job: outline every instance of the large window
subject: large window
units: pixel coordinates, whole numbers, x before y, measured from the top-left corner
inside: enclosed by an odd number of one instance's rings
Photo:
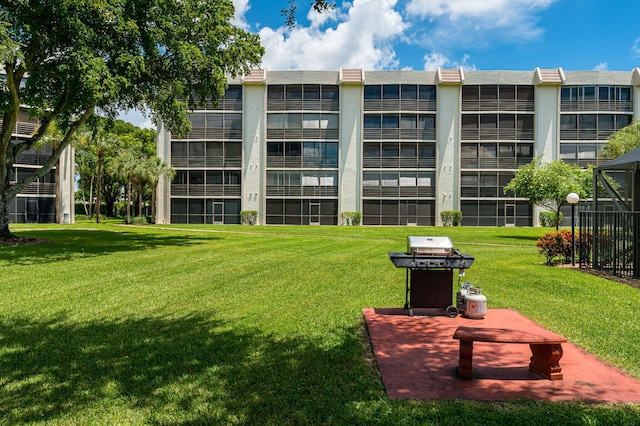
[[[436,86],[429,85],[393,84],[391,85],[365,85],[364,90],[364,111],[400,110],[409,111],[435,111],[436,107]]]
[[[312,224],[327,225],[337,225],[338,221],[338,204],[337,200],[316,199],[267,199],[266,204],[266,224],[272,224],[295,225],[308,225]]]
[[[277,141],[277,142],[267,142],[267,166],[275,168],[283,167],[292,168],[338,168],[338,143],[334,142],[287,142]]]
[[[427,142],[413,142],[409,141],[395,142],[378,141],[374,142],[367,141],[363,143],[363,168],[431,168],[435,167],[435,143]]]
[[[415,171],[365,171],[363,174],[363,197],[435,197],[435,172]]]
[[[378,113],[368,113],[364,115],[364,139],[369,140],[392,139],[435,140],[436,130],[436,116],[433,114],[389,113],[380,114]]]
[[[467,113],[462,115],[461,120],[461,136],[463,140],[534,140],[534,114],[471,114]]]
[[[204,196],[241,196],[241,172],[238,170],[177,170],[171,186],[171,192],[172,196],[193,196],[197,197]]]
[[[240,219],[241,199],[226,199],[206,198],[202,199],[186,198],[171,198],[171,223],[194,224],[213,224],[217,223],[232,224],[240,224]]]
[[[388,225],[403,226],[407,225],[434,226],[435,201],[431,200],[388,200],[382,199],[378,200],[370,199],[365,199],[363,202],[363,208],[362,223],[365,225]]]
[[[462,222],[462,226],[532,226],[533,222],[532,206],[527,201],[505,200],[461,200]]]
[[[338,177],[337,172],[311,171],[267,171],[267,196],[323,196],[336,197],[338,194]]]
[[[534,111],[534,86],[498,85],[464,85],[462,88],[462,111]]]
[[[633,112],[633,90],[631,86],[566,86],[561,88],[561,111],[602,111]]]
[[[490,169],[503,168],[514,169],[522,165],[530,163],[533,159],[533,143],[529,142],[490,142],[470,143],[466,142],[461,144],[461,151],[462,167],[468,169],[483,169],[492,168]]]
[[[332,113],[269,113],[267,116],[267,138],[272,139],[300,139],[304,138],[317,139],[337,139],[339,136],[339,115]]]
[[[209,112],[205,113],[194,113],[189,116],[192,124],[192,129],[188,134],[186,139],[242,139],[242,113],[220,113]]]
[[[272,111],[298,110],[335,111],[339,110],[339,85],[269,85],[267,88],[267,110]]]
[[[633,118],[631,114],[592,114],[561,114],[560,119],[560,140],[605,140],[613,133],[618,130],[631,124]]]
[[[240,168],[242,159],[242,143],[238,141],[171,141],[171,164],[175,167],[229,167]]]

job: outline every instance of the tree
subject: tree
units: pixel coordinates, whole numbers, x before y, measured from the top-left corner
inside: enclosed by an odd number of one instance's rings
[[[183,136],[189,129],[188,111],[207,99],[219,99],[224,93],[228,77],[245,73],[259,64],[264,51],[256,34],[252,34],[231,25],[234,9],[230,0],[140,0],[136,1],[104,0],[69,1],[65,0],[0,0],[0,62],[6,77],[0,83],[0,109],[3,125],[0,135],[0,238],[10,238],[8,207],[11,200],[26,186],[51,170],[80,127],[98,110],[113,118],[122,109],[149,109],[155,119],[161,119],[172,132]],[[64,136],[53,145],[53,156],[40,168],[11,185],[9,180],[12,166],[20,153],[35,146],[44,136],[54,121]],[[12,131],[16,125],[21,105],[28,105],[33,116],[38,118],[40,126],[29,139],[16,143],[12,140]]]
[[[295,0],[289,0],[289,5],[286,9],[282,9],[281,13],[285,18],[285,22],[288,27],[291,28],[295,27],[295,17],[297,8]],[[319,13],[324,13],[329,11],[335,8],[335,3],[328,2],[327,0],[315,0],[312,2],[312,6],[315,11]]]
[[[519,167],[514,178],[504,188],[505,193],[512,192],[518,197],[528,198],[531,203],[555,213],[555,228],[558,229],[559,225],[561,207],[567,204],[566,197],[571,192],[577,193],[582,198],[592,196],[591,169],[582,169],[578,166],[565,163],[561,160],[557,160],[542,164],[539,158],[526,165]]]
[[[635,149],[640,148],[640,121],[637,121],[621,129],[609,136],[607,144],[602,147],[601,152],[601,156],[605,158],[614,159]]]
[[[145,180],[150,184],[152,189],[151,208],[151,219],[152,223],[156,223],[156,218],[157,214],[156,210],[157,188],[160,178],[160,177],[164,176],[171,180],[175,175],[175,170],[156,156],[154,156],[147,159],[144,163],[143,168],[143,172],[145,176]]]

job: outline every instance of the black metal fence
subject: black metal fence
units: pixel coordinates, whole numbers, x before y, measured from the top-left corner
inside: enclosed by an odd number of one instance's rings
[[[581,267],[587,267],[610,274],[623,277],[640,278],[640,252],[639,248],[640,226],[640,212],[585,211],[579,213],[579,236],[576,242],[576,246]]]

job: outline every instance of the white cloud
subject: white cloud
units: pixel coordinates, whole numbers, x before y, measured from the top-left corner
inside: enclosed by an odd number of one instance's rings
[[[406,7],[407,16],[414,20],[425,20],[428,24],[418,28],[415,35],[416,40],[429,47],[457,45],[458,46],[472,45],[476,46],[489,45],[498,41],[502,43],[520,43],[537,39],[542,36],[543,30],[537,26],[538,19],[536,13],[549,7],[555,0],[410,0]]]
[[[600,62],[592,69],[595,70],[607,70],[608,68],[608,64],[605,62]]]
[[[249,26],[245,19],[245,14],[250,8],[249,4],[249,0],[232,0],[234,7],[235,11],[233,19],[231,21],[232,24],[240,28],[247,30]]]
[[[476,69],[475,65],[469,64],[470,55],[465,54],[461,60],[453,60],[447,57],[443,54],[439,52],[432,51],[432,52],[424,56],[424,69],[428,71],[434,71],[438,68],[448,68],[446,69],[462,68],[466,70],[474,70]]]
[[[640,57],[640,38],[638,38],[635,42],[635,43],[632,47],[632,51],[634,52],[636,56]]]
[[[275,70],[300,69],[333,70],[343,67],[347,68],[382,69],[395,67],[398,63],[392,43],[400,37],[407,26],[402,17],[395,9],[398,0],[354,0],[353,3],[345,3],[342,10],[336,10],[324,17],[311,12],[308,17],[311,22],[310,27],[280,28],[262,28],[259,33],[266,53],[263,59],[263,67]]]

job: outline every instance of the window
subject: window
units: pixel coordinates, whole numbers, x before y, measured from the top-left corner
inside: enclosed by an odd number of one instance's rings
[[[382,128],[392,129],[396,129],[399,128],[399,116],[396,114],[386,114],[382,116]]]
[[[381,86],[377,85],[366,85],[364,89],[364,97],[365,101],[369,100],[378,101],[381,99]]]
[[[401,99],[405,100],[416,99],[418,98],[418,87],[415,85],[401,85]]]
[[[382,89],[383,99],[386,100],[394,99],[399,99],[399,95],[400,87],[399,85],[383,85]]]
[[[285,115],[283,114],[278,114],[270,113],[272,114],[267,114],[267,129],[283,129],[284,127],[284,119]]]
[[[288,113],[286,114],[285,115],[285,129],[298,129],[302,128],[302,114],[296,113]]]
[[[305,85],[303,91],[304,89],[304,95],[303,97],[305,101],[308,100],[319,100],[320,98],[320,86],[318,85]]]

